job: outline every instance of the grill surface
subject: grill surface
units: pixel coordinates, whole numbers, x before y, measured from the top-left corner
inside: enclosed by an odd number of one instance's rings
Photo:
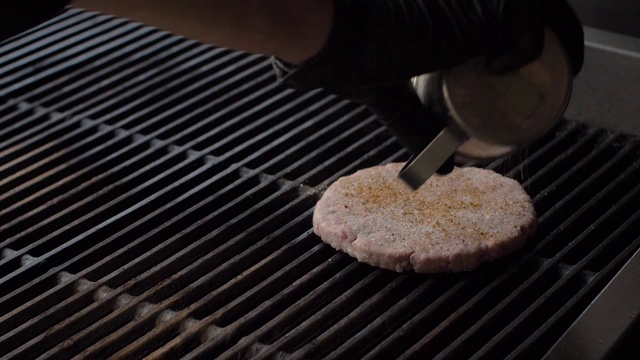
[[[298,93],[277,85],[266,58],[203,45],[124,20],[73,10],[0,46],[0,356],[7,358],[175,358],[366,358],[465,358],[542,357],[640,245],[640,148],[635,137],[592,128],[567,120],[546,137],[517,155],[497,161],[487,166],[522,182],[533,198],[541,221],[537,235],[517,254],[468,274],[444,275],[395,274],[361,264],[323,244],[310,230],[313,206],[329,183],[360,168],[407,159],[407,155],[364,108],[322,92]]]

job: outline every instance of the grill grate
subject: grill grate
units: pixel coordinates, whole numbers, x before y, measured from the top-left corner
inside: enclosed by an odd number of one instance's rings
[[[200,44],[125,20],[74,10],[6,43],[0,50],[0,356],[8,358],[135,358],[150,357],[221,358],[467,358],[542,357],[640,245],[640,216],[635,205],[640,199],[640,148],[635,137],[592,128],[568,120],[528,149],[490,164],[490,168],[521,181],[532,196],[541,221],[537,235],[520,253],[467,274],[437,275],[397,274],[363,265],[323,244],[310,230],[313,206],[329,183],[360,168],[406,159],[407,155],[364,108],[319,91],[302,94],[276,84],[267,59]]]

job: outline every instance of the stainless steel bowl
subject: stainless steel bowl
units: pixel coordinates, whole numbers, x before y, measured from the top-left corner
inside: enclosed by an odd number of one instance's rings
[[[551,129],[562,117],[570,99],[573,80],[569,59],[560,41],[552,31],[547,29],[545,33],[545,44],[541,56],[534,61],[512,72],[498,76],[489,74],[484,67],[484,58],[477,58],[451,70],[419,76],[411,80],[422,101],[435,109],[448,115],[452,124],[468,135],[469,139],[457,149],[457,154],[465,158],[478,159],[490,159],[504,155],[532,142]]]

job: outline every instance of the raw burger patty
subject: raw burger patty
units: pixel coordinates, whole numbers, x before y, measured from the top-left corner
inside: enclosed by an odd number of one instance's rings
[[[313,217],[314,232],[334,248],[345,252],[362,262],[399,272],[413,269],[417,272],[431,273],[442,272],[458,272],[471,270],[483,263],[511,253],[520,248],[535,231],[537,224],[537,218],[531,199],[518,182],[489,170],[474,168],[457,168],[448,176],[433,176],[415,193],[396,177],[403,164],[392,163],[361,170],[352,175],[340,178],[328,188],[316,205]]]

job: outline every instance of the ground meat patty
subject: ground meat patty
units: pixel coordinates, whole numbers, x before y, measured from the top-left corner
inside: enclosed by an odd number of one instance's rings
[[[316,205],[313,217],[314,230],[326,243],[368,264],[401,272],[413,269],[417,272],[431,273],[442,272],[458,272],[471,270],[483,263],[508,254],[520,248],[536,230],[537,218],[531,199],[518,182],[489,170],[474,168],[457,168],[448,176],[432,176],[417,192],[413,192],[396,177],[403,164],[392,163],[358,171],[354,174],[339,179],[328,188]]]

